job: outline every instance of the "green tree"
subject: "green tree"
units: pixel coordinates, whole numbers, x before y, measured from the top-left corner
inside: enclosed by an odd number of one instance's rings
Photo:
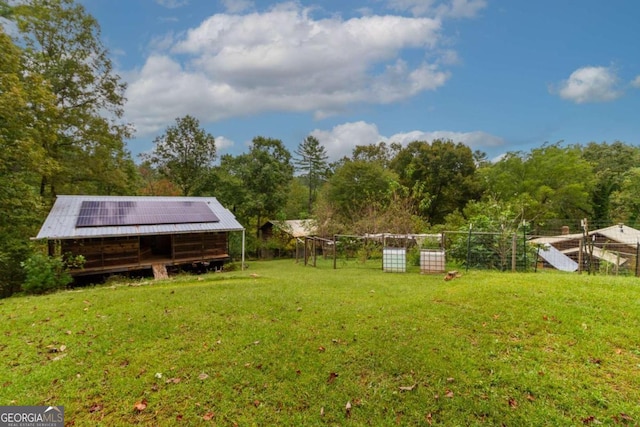
[[[180,196],[180,189],[173,183],[159,172],[149,161],[143,161],[138,167],[138,172],[141,178],[140,187],[137,193],[146,196]]]
[[[412,189],[412,194],[418,204],[419,212],[432,224],[442,224],[447,214],[463,208],[469,200],[479,199],[481,194],[481,187],[476,175],[476,167],[474,155],[470,148],[463,144],[450,141],[435,140],[430,143],[422,141],[414,141],[399,151],[391,163],[391,168],[399,175],[401,184],[406,187]]]
[[[612,212],[611,199],[614,193],[621,189],[628,172],[640,163],[640,148],[617,141],[611,144],[590,142],[583,150],[583,157],[592,165],[595,176],[595,181],[591,197],[591,202],[593,210],[593,216],[592,223],[604,225],[609,225],[613,219]],[[619,212],[622,206],[617,205],[615,209]],[[618,197],[617,203],[621,202]]]
[[[640,224],[640,199],[638,196],[640,193],[640,167],[636,167],[628,170],[624,175],[617,190],[613,191],[610,196],[611,202],[611,220],[620,223],[626,223],[637,228]]]
[[[372,162],[378,162],[385,167],[389,167],[394,157],[401,151],[402,147],[399,143],[392,143],[389,145],[384,142],[379,142],[378,144],[360,145],[356,145],[352,151],[352,160],[358,160]]]
[[[397,176],[391,171],[384,168],[380,163],[358,160],[354,161],[348,160],[332,175],[328,182],[326,196],[332,206],[332,210],[337,217],[335,219],[351,225],[360,218],[366,215],[366,211],[377,206],[383,206],[388,202],[393,184],[397,182]]]
[[[557,143],[532,149],[529,153],[515,152],[509,153],[494,165],[482,170],[487,184],[489,194],[501,202],[509,202],[518,209],[524,220],[533,221],[538,226],[551,226],[556,221],[577,220],[589,215],[591,211],[590,196],[593,185],[593,176],[591,165],[582,156],[580,146],[564,147]]]
[[[307,136],[299,145],[294,152],[297,157],[294,160],[295,169],[303,174],[306,178],[308,189],[308,212],[311,213],[314,199],[318,188],[325,181],[328,167],[326,150],[314,136]]]
[[[29,239],[35,235],[43,215],[42,203],[37,190],[41,176],[50,174],[53,168],[39,142],[44,139],[55,139],[55,134],[45,118],[56,116],[55,98],[46,83],[38,74],[24,73],[22,52],[0,27],[0,110],[0,271],[0,296],[7,296],[19,289],[25,274],[19,264],[31,254]]]
[[[450,233],[448,247],[450,256],[459,262],[471,262],[474,267],[491,268],[505,270],[510,268],[513,243],[513,237],[518,231],[522,222],[522,213],[508,202],[501,201],[488,196],[479,201],[470,201],[461,212],[456,212],[447,216],[446,223],[447,230],[454,230],[459,233]],[[472,231],[471,236],[468,231]]]
[[[18,3],[10,9],[10,17],[15,21],[22,36],[21,42],[25,47],[25,72],[41,75],[55,96],[58,114],[47,118],[47,122],[56,134],[56,138],[44,138],[39,141],[47,156],[55,165],[50,174],[41,174],[39,190],[42,196],[53,197],[57,192],[74,193],[79,192],[122,193],[134,191],[136,169],[123,141],[131,135],[130,127],[122,122],[125,86],[114,71],[107,49],[102,45],[98,23],[83,7],[70,0],[26,0]]]
[[[283,217],[286,219],[307,219],[311,217],[311,212],[307,209],[309,208],[308,199],[308,187],[306,184],[306,180],[302,177],[294,177],[289,188],[289,193],[283,213]]]
[[[257,237],[263,221],[283,216],[289,195],[290,186],[293,179],[294,168],[291,154],[280,140],[258,136],[253,139],[248,153],[235,156],[228,155],[222,156],[220,166],[216,171],[217,188],[216,195],[221,201],[232,208],[236,214],[245,224],[252,223],[255,227]]]
[[[198,120],[190,115],[177,119],[175,125],[167,127],[165,133],[154,140],[155,148],[150,154],[141,156],[155,167],[181,190],[183,196],[193,195],[194,191],[206,180],[216,157],[216,149],[214,137],[201,128]]]

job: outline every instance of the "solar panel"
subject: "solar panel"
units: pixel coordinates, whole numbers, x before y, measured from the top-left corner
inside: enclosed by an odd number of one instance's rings
[[[213,213],[206,202],[176,201],[82,201],[80,211],[76,224],[76,228],[89,227],[139,225],[180,224],[215,222],[219,222],[219,218]]]

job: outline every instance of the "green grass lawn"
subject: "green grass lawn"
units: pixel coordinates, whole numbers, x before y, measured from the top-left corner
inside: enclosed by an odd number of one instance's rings
[[[471,272],[446,283],[441,275],[383,272],[375,266],[340,265],[335,271],[327,261],[315,268],[288,261],[251,262],[249,270],[174,278],[168,281],[107,285],[35,297],[15,297],[0,301],[0,405],[64,405],[66,423],[77,426],[160,425],[459,425],[554,426],[640,423],[640,279],[540,272],[536,274]]]

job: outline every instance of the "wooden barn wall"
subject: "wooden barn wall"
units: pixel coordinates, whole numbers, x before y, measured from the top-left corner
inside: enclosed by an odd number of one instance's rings
[[[178,234],[173,236],[173,258],[177,260],[184,259],[194,260],[199,259],[221,258],[228,256],[228,244],[227,233],[215,233],[211,233],[189,234],[188,235]]]
[[[84,268],[89,269],[93,268],[108,267],[130,264],[135,264],[139,262],[139,238],[136,236],[122,236],[124,237],[102,238],[95,238],[75,240],[63,240],[61,243],[61,250],[63,254],[68,253],[75,255],[81,255],[85,257],[85,261]]]
[[[119,266],[130,266],[150,263],[152,259],[156,262],[163,261],[170,263],[183,261],[188,262],[228,258],[228,234],[224,232],[211,232],[207,233],[178,234],[158,236],[166,239],[168,246],[165,256],[152,255],[148,246],[141,247],[141,237],[137,236],[131,236],[69,240],[61,240],[60,247],[62,254],[70,253],[74,255],[82,255],[85,259],[84,269],[95,270],[115,268]],[[149,236],[145,236],[142,239],[144,243]]]

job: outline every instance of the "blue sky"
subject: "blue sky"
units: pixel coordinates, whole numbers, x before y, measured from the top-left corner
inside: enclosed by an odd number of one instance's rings
[[[101,25],[103,39],[123,80],[127,83],[126,119],[136,127],[136,138],[127,143],[134,156],[153,147],[152,140],[186,113],[199,118],[202,127],[216,137],[219,154],[244,152],[252,138],[259,135],[281,139],[292,152],[307,135],[317,136],[333,160],[350,154],[353,147],[381,141],[407,143],[413,140],[451,139],[487,153],[493,159],[508,151],[527,151],[546,142],[585,143],[617,140],[640,145],[640,55],[637,47],[640,40],[640,2],[633,0],[604,1],[600,0],[339,0],[283,2],[255,0],[80,0]]]

